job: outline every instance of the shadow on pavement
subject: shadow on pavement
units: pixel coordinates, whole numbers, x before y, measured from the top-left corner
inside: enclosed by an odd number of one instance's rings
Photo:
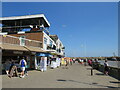
[[[102,73],[96,73],[96,75],[105,75]]]
[[[56,81],[66,81],[68,80],[59,79]]]
[[[95,82],[91,83],[82,82],[73,80],[67,80],[59,79],[56,81],[68,81],[72,82],[85,84],[90,85],[98,86],[101,87],[114,88],[120,88],[120,87],[116,87],[110,86],[99,85],[99,84]]]
[[[120,81],[116,82],[112,81],[109,82],[111,83],[120,84]]]

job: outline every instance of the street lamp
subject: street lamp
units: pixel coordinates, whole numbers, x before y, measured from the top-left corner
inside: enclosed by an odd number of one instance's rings
[[[86,57],[86,43],[85,43],[81,45],[81,48],[84,48],[84,57]]]

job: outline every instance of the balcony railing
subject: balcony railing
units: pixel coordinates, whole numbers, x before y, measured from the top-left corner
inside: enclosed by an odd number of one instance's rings
[[[27,46],[38,47],[42,48],[42,42],[34,40],[27,39],[23,38],[21,39],[18,37],[7,35],[0,35],[0,43],[5,44],[11,44],[23,46]]]

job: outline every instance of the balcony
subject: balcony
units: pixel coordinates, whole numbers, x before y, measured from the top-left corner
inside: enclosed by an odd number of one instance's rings
[[[56,52],[56,46],[54,45],[52,46],[48,44],[47,46],[47,50],[45,51],[50,52]]]
[[[42,49],[42,42],[34,40],[33,40],[22,38],[17,37],[8,35],[0,35],[0,42],[1,46],[0,46],[2,49],[13,50],[21,50],[25,51],[23,50],[28,51],[26,50],[31,51],[41,52],[42,51],[41,47]]]

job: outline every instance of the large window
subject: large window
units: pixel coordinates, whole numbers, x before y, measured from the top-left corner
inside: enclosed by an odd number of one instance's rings
[[[47,38],[44,37],[44,44],[47,44]]]
[[[50,45],[52,48],[52,43],[53,43],[50,39]]]
[[[23,46],[25,45],[25,36],[20,36],[20,45]]]

